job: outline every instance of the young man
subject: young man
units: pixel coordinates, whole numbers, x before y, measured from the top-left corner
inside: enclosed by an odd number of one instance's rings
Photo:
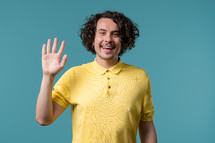
[[[68,55],[64,55],[61,62],[60,60],[65,44],[64,40],[58,52],[56,54],[57,44],[57,38],[55,38],[51,53],[51,40],[49,39],[46,46],[44,43],[42,50],[42,61],[43,77],[40,92],[38,98],[36,112],[36,120],[41,125],[48,125],[55,121],[58,116],[71,104],[73,135],[73,143],[135,143],[138,126],[141,142],[147,143],[157,143],[156,133],[153,121],[154,108],[152,102],[151,91],[151,87],[148,75],[145,71],[137,67],[123,63],[119,57],[128,49],[134,48],[135,40],[139,35],[139,31],[132,21],[123,15],[122,13],[106,11],[107,12],[92,15],[83,26],[80,36],[85,47],[94,54],[96,54],[96,58],[93,62],[74,67],[68,70],[59,80],[55,85],[53,92],[52,90],[55,76],[64,68]]]

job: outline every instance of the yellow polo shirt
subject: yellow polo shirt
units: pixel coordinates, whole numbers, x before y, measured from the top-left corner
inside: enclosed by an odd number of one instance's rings
[[[94,60],[94,62],[75,67],[73,67],[66,72],[64,74],[55,85],[52,95],[52,100],[66,109],[71,104],[73,134],[73,143],[136,143],[137,128],[138,129],[140,120],[145,121],[152,121],[153,119],[154,109],[151,94],[151,87],[148,75],[144,70],[134,66],[123,63],[120,61],[114,66],[108,70],[102,67]]]

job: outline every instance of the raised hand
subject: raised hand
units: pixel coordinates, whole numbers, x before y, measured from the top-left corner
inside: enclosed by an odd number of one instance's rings
[[[62,59],[62,61],[60,61],[61,57],[62,54],[64,49],[65,43],[65,41],[62,42],[60,48],[58,52],[56,54],[57,46],[58,39],[56,38],[55,37],[54,42],[52,49],[52,53],[51,50],[51,39],[48,39],[47,46],[46,48],[46,44],[43,44],[42,51],[42,66],[43,74],[45,75],[54,76],[60,72],[64,67],[66,63],[67,57],[67,55],[64,55]]]

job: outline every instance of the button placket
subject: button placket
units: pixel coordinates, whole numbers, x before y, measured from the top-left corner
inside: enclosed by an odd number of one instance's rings
[[[110,74],[108,70],[107,69],[106,74],[107,78],[106,76],[107,83],[106,88],[107,94],[109,97],[110,93],[110,87],[111,89],[110,81],[111,77],[110,79]]]

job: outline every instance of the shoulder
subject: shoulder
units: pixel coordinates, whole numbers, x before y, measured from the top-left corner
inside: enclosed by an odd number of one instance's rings
[[[92,67],[93,63],[94,62],[89,62],[91,63],[86,63],[78,66],[72,67],[70,70],[76,73],[79,72],[77,73],[82,72],[83,72],[87,71],[92,70],[93,66]]]
[[[71,67],[65,72],[63,74],[60,78],[61,81],[67,81],[71,82],[70,81],[75,79],[75,78],[79,76],[79,77],[82,76],[87,75],[85,74],[89,72],[87,70],[93,69],[92,68],[91,63],[87,63],[85,64],[80,65],[72,67]]]
[[[123,66],[122,71],[127,73],[128,74],[134,75],[140,77],[144,78],[148,78],[148,76],[147,72],[143,69],[139,67],[132,65],[128,65],[130,64],[123,63]]]
[[[73,75],[73,76],[78,74],[82,74],[86,72],[90,72],[88,71],[92,70],[93,66],[92,65],[93,62],[89,62],[91,63],[87,63],[80,65],[72,67],[65,72],[64,75],[68,75],[69,76]]]

